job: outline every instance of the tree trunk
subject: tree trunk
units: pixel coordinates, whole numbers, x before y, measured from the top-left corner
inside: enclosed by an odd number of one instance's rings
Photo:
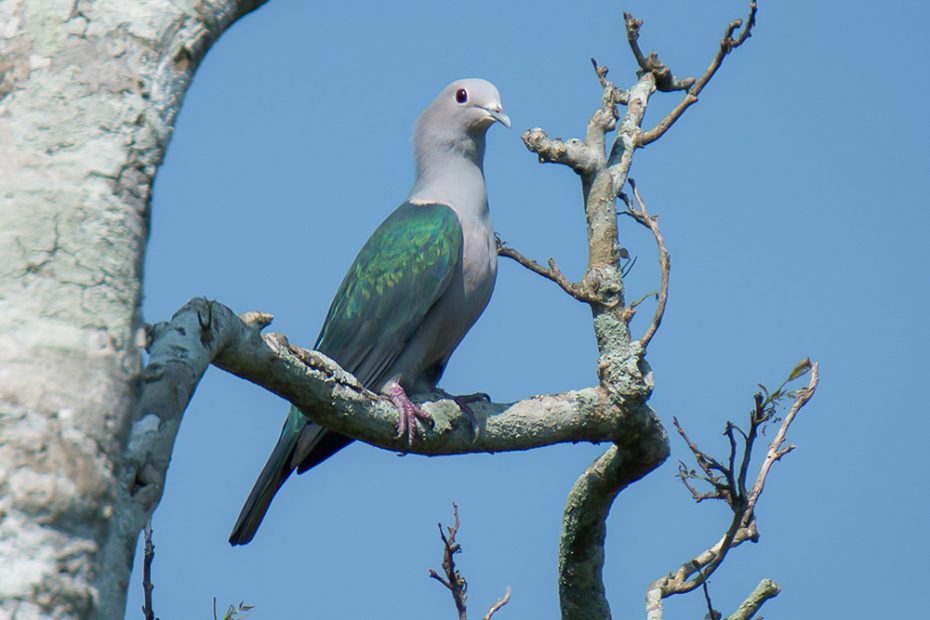
[[[135,540],[162,493],[160,483],[124,464],[140,389],[141,279],[153,178],[166,148],[176,114],[196,66],[212,42],[240,16],[262,4],[263,0],[220,0],[186,3],[8,0],[0,5],[0,324],[0,618],[122,618]]]

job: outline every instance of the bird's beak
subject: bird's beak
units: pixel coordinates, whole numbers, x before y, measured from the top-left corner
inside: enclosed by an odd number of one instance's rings
[[[504,113],[502,109],[495,109],[489,107],[483,108],[493,119],[508,128],[512,127],[511,126],[511,121],[508,115]]]

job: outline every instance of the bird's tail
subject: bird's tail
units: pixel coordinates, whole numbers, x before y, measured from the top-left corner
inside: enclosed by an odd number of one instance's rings
[[[229,539],[230,545],[245,545],[252,540],[266,513],[274,496],[296,467],[293,457],[302,433],[308,422],[307,418],[296,408],[292,406],[286,420],[277,444],[257,479],[240,513]]]

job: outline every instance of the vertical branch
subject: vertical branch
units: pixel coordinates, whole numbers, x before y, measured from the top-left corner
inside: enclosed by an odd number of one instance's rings
[[[144,542],[143,575],[144,605],[142,609],[145,620],[157,620],[153,609],[152,594],[154,587],[151,576],[151,569],[154,557],[154,546],[152,542],[152,536],[151,519],[149,519],[144,526]]]
[[[459,620],[467,620],[466,598],[467,583],[455,566],[454,555],[461,552],[461,546],[457,543],[456,538],[460,525],[457,503],[453,502],[454,524],[448,527],[448,536],[444,531],[441,523],[437,524],[444,547],[442,566],[445,574],[445,578],[441,576],[433,569],[429,569],[429,576],[442,584],[451,592],[458,614]]]
[[[689,90],[684,100],[694,99],[712,77],[726,52],[742,43],[749,35],[755,13],[754,1],[745,31],[735,40],[730,37],[739,24],[728,27],[722,54],[700,80],[676,78],[654,52],[645,56],[638,43],[642,21],[624,13],[628,43],[641,70],[635,84],[627,91],[618,90],[607,78],[608,68],[592,61],[603,92],[600,106],[589,119],[585,140],[550,139],[542,129],[532,129],[522,136],[527,147],[538,156],[541,163],[558,163],[571,167],[581,178],[588,243],[588,267],[580,283],[571,283],[550,263],[549,270],[511,250],[501,252],[556,283],[577,299],[590,303],[599,354],[597,369],[601,387],[615,406],[639,406],[640,420],[652,418],[653,426],[642,424],[649,432],[621,434],[621,439],[587,469],[573,486],[564,513],[559,561],[560,597],[563,618],[610,618],[602,577],[607,514],[619,492],[661,464],[668,456],[667,438],[653,411],[644,405],[652,391],[650,370],[644,359],[644,349],[659,328],[666,305],[669,267],[668,254],[654,216],[649,215],[633,183],[637,209],[626,199],[629,214],[653,232],[659,248],[662,283],[658,306],[650,327],[640,342],[632,342],[628,326],[637,302],[624,308],[624,284],[619,263],[621,254],[617,223],[616,203],[628,179],[635,150],[645,144],[642,122],[652,93]],[[661,617],[662,592],[649,591],[650,617]],[[724,555],[741,529],[742,520],[736,520],[720,544]],[[606,134],[616,128],[617,134],[609,154],[605,156]],[[667,118],[665,127],[651,133],[648,140],[656,140],[678,117]],[[703,567],[716,560],[712,549]],[[627,105],[624,115],[619,115],[617,105]],[[679,117],[690,102],[677,113]]]
[[[447,528],[448,535],[444,532],[442,524],[438,524],[439,529],[444,548],[442,565],[445,576],[441,576],[433,569],[429,569],[429,576],[439,582],[451,592],[457,611],[459,620],[467,620],[466,600],[467,596],[467,583],[455,566],[454,555],[461,552],[461,545],[455,540],[460,527],[457,503],[453,502],[454,524]],[[492,616],[509,602],[512,590],[508,586],[503,597],[492,606],[484,617],[484,620],[489,620]]]

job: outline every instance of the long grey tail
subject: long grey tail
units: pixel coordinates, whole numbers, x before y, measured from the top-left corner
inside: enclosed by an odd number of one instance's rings
[[[254,537],[276,493],[296,468],[298,475],[315,466],[351,442],[350,438],[330,431],[306,418],[297,408],[292,405],[275,448],[259,475],[243,507],[229,539],[232,546],[248,544]]]
[[[268,460],[259,475],[245,503],[229,538],[230,545],[246,545],[252,540],[264,517],[274,496],[296,467],[293,457],[303,429],[306,425],[307,421],[297,408],[292,407],[286,420],[280,436]]]

